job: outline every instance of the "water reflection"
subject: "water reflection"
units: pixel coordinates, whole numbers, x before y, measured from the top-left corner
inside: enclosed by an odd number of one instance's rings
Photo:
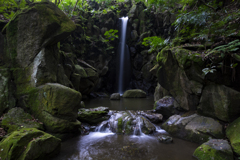
[[[116,110],[120,111],[127,110],[149,110],[153,109],[154,103],[154,98],[152,97],[148,97],[146,98],[121,98],[121,100],[109,100],[108,98],[104,98],[92,99],[84,101],[86,108],[93,108],[101,106],[108,107],[112,110]]]
[[[62,150],[60,154],[55,160],[118,160],[122,159],[131,160],[184,160],[195,160],[192,156],[193,152],[199,145],[192,143],[178,139],[174,138],[174,143],[168,144],[159,143],[156,136],[146,136],[148,135],[140,136],[136,136],[118,135],[113,133],[109,133],[92,132],[88,135],[80,136],[62,143]]]

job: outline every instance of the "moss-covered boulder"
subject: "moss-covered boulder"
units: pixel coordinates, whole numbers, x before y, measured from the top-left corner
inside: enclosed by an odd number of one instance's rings
[[[229,139],[234,152],[238,154],[240,157],[240,118],[238,118],[229,125],[226,130],[226,135],[228,139]]]
[[[199,160],[232,160],[234,159],[232,149],[227,140],[219,139],[212,139],[207,142],[203,143],[202,145],[197,148],[193,154],[193,156],[197,158]]]
[[[54,156],[60,152],[61,144],[61,140],[53,136],[42,131],[38,130],[34,128],[25,128],[14,132],[6,138],[1,141],[0,146],[0,151],[1,149],[0,155],[1,159],[6,160],[32,160],[49,159]]]
[[[109,116],[107,115],[109,110],[108,107],[99,107],[95,108],[91,108],[89,109],[83,108],[79,109],[78,114],[78,115],[77,119],[82,122],[86,122],[90,124],[97,124],[105,120],[109,119]]]
[[[12,109],[7,112],[9,113],[4,114],[1,124],[2,127],[6,129],[8,133],[9,133],[22,128],[34,128],[42,130],[44,129],[43,126],[44,125],[29,114],[27,113],[21,108],[15,107],[17,108],[12,108]]]
[[[160,67],[157,74],[159,84],[169,92],[174,98],[178,103],[182,109],[187,110],[195,110],[199,102],[201,93],[202,93],[202,89],[203,85],[202,86],[203,79],[202,72],[203,62],[200,54],[196,53],[192,53],[188,50],[176,47],[172,48],[166,47],[162,51],[158,53],[157,60]]]
[[[212,84],[205,87],[204,88],[203,93],[200,100],[200,103],[198,107],[198,112],[201,114],[212,117],[217,118],[223,121],[230,122],[237,118],[239,118],[238,117],[240,113],[240,92],[237,91],[223,85]]]
[[[43,2],[41,3],[35,3],[30,7],[18,12],[16,16],[11,20],[6,28],[8,47],[10,56],[12,60],[14,66],[18,67],[22,67],[24,68],[30,65],[35,57],[40,52],[42,48],[55,44],[70,34],[76,27],[74,23],[67,17],[65,13],[60,10],[55,4],[48,2]]]
[[[31,111],[33,115],[41,121],[49,132],[54,133],[71,133],[78,132],[81,123],[77,120],[77,116],[78,116],[77,112],[80,107],[81,99],[81,94],[78,92],[72,89],[59,84],[48,83],[45,85],[41,86],[34,89],[25,96],[24,103],[25,103],[25,107]]]
[[[179,115],[174,115],[169,118],[162,126],[163,129],[173,136],[174,136],[190,141],[197,143],[202,143],[207,141],[212,138],[223,138],[224,136],[223,132],[223,128],[221,124],[212,118],[200,116],[196,114],[194,114],[187,117],[182,117]]]
[[[10,70],[8,69],[0,69],[0,101],[0,115],[1,115],[8,110],[14,107],[15,107],[16,100],[15,99],[13,95],[13,84],[11,82],[11,77]]]
[[[142,91],[144,90],[138,89],[131,89],[133,90],[129,90],[125,91],[122,97],[125,98],[146,98],[146,92]]]

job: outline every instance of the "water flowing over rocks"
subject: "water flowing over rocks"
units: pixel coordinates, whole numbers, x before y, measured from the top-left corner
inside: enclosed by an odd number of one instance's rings
[[[204,143],[196,149],[193,155],[195,157],[198,159],[203,160],[209,159],[226,160],[232,160],[234,159],[232,149],[227,140],[219,139],[212,139],[207,142]]]
[[[194,114],[186,117],[182,117],[179,115],[174,115],[169,118],[162,126],[163,129],[173,136],[174,136],[191,141],[197,143],[202,143],[207,141],[211,138],[223,138],[224,136],[223,132],[223,128],[221,124],[215,120],[211,118],[197,115],[198,114]]]
[[[102,122],[102,124],[100,125],[98,130],[103,131],[105,131],[108,127],[109,129],[109,130],[115,133],[121,134],[134,135],[148,134],[153,133],[156,129],[156,127],[146,118],[145,118],[137,113],[136,111],[112,111],[110,112],[111,116],[110,119],[107,121]]]

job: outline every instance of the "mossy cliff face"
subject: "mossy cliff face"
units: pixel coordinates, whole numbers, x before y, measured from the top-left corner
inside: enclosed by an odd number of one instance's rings
[[[178,48],[173,48],[165,47],[159,54],[158,52],[157,60],[160,66],[157,73],[158,77],[159,84],[171,94],[175,99],[182,109],[187,110],[194,110],[197,108],[202,90],[203,85],[201,83],[203,80],[201,68],[203,64],[201,57],[197,54],[189,55],[189,50]]]
[[[74,90],[59,84],[55,84],[47,83],[47,84],[34,89],[30,92],[28,94],[24,100],[24,105],[25,103],[26,109],[30,110],[32,114],[42,122],[47,130],[52,133],[60,133],[64,134],[73,133],[78,133],[80,126],[80,122],[76,120],[77,118],[77,113],[80,106],[81,98],[81,94]]]
[[[16,160],[32,160],[49,159],[53,156],[59,153],[61,145],[61,140],[51,135],[38,130],[34,128],[25,128],[14,132],[5,139],[4,138],[0,144],[0,151],[1,149],[0,155],[1,159]]]

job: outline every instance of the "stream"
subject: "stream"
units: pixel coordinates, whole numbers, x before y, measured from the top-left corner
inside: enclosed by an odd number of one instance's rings
[[[118,160],[122,159],[131,160],[193,160],[195,159],[192,155],[194,151],[199,145],[173,137],[173,143],[167,144],[158,142],[157,135],[169,135],[156,124],[156,132],[150,135],[148,135],[141,133],[138,135],[125,135],[113,133],[109,128],[101,129],[102,124],[96,128],[95,132],[91,132],[87,135],[82,135],[63,142],[60,154],[52,160]],[[111,110],[116,110],[120,111],[127,110],[135,110],[139,109],[143,110],[152,109],[154,101],[152,97],[144,99],[122,99],[119,101],[111,101],[107,99],[94,99],[90,101],[85,101],[86,108],[98,107],[93,104],[100,106],[107,106]],[[115,105],[108,105],[113,104]]]

